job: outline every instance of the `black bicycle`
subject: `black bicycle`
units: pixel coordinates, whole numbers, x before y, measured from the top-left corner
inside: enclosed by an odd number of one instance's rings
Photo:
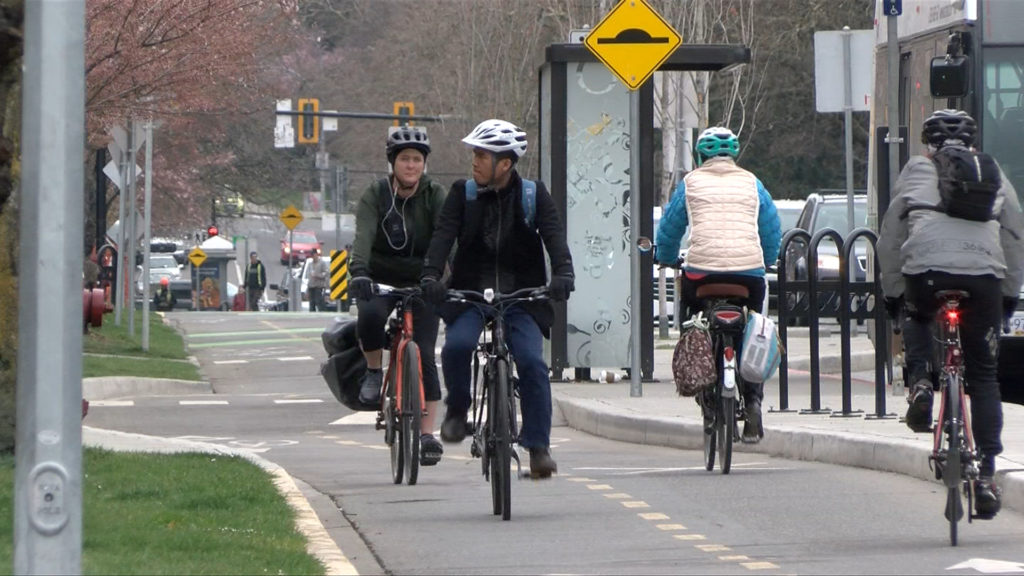
[[[715,385],[698,394],[698,402],[701,407],[704,420],[704,461],[706,470],[713,471],[715,463],[716,449],[721,474],[730,473],[734,439],[739,435],[737,421],[745,419],[743,395],[738,375],[739,345],[742,341],[746,320],[746,310],[744,304],[749,295],[748,289],[741,285],[721,283],[709,283],[697,287],[696,296],[704,302],[703,312],[697,321],[706,321],[711,334],[717,372]]]
[[[515,459],[517,475],[521,475],[521,463],[515,448],[519,436],[516,412],[517,380],[512,373],[512,358],[505,339],[504,314],[511,307],[521,303],[548,300],[548,288],[524,288],[508,294],[501,294],[487,288],[483,293],[466,290],[449,290],[447,301],[472,304],[477,307],[487,320],[485,333],[490,334],[479,345],[474,356],[472,393],[473,399],[473,440],[470,448],[471,456],[482,459],[482,473],[491,485],[493,514],[507,521],[511,516],[511,461]],[[482,386],[477,386],[481,356],[484,360]]]

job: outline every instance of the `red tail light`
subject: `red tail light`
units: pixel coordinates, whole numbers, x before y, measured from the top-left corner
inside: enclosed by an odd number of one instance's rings
[[[947,318],[950,323],[955,325],[958,321],[959,312],[955,309],[951,309],[946,311]]]
[[[726,323],[732,323],[737,321],[742,318],[742,313],[738,311],[732,310],[720,310],[715,312],[715,317],[719,320]]]
[[[734,358],[735,353],[733,347],[725,347],[723,353],[725,360],[731,362]]]

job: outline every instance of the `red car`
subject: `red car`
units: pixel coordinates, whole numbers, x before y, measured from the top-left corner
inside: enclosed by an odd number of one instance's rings
[[[322,253],[322,243],[318,240],[313,232],[305,231],[292,231],[291,248],[294,252],[292,259],[293,263],[301,263],[315,252]],[[287,265],[289,262],[289,238],[287,234],[281,241],[281,248],[280,253],[281,259],[281,263]]]

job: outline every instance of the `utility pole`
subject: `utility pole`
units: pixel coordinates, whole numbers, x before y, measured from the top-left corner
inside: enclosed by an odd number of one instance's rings
[[[33,0],[25,3],[22,117],[22,205],[20,215],[20,259],[16,409],[16,465],[14,495],[14,574],[81,574],[82,537],[82,319],[81,298],[83,263],[82,258],[85,119],[85,2]]]

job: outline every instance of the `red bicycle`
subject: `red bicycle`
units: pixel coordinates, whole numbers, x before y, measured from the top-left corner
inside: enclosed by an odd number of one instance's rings
[[[374,284],[374,293],[381,296],[397,298],[398,302],[394,315],[389,318],[386,331],[387,339],[390,343],[388,367],[383,382],[383,390],[381,396],[381,408],[377,415],[376,429],[385,431],[385,442],[390,448],[392,479],[395,484],[400,484],[405,480],[409,486],[417,483],[420,458],[420,430],[425,404],[419,347],[413,340],[413,325],[412,300],[420,297],[421,292],[418,287],[397,288],[381,284]]]

